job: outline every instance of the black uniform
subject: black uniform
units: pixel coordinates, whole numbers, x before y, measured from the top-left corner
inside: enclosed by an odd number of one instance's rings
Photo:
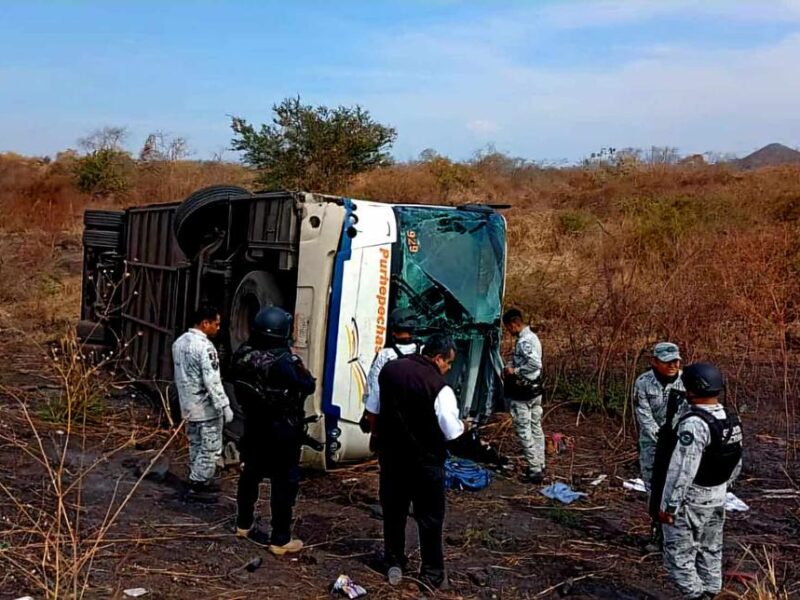
[[[380,467],[380,501],[383,509],[385,556],[388,567],[397,566],[405,570],[405,529],[407,516],[412,502],[419,532],[421,555],[421,577],[437,587],[444,581],[444,564],[442,533],[445,509],[444,463],[446,456],[446,439],[439,426],[434,407],[436,397],[447,383],[431,361],[420,355],[411,355],[389,362],[382,370],[380,376],[380,411],[377,421],[379,445],[378,451]]]
[[[280,546],[290,542],[292,513],[299,487],[299,464],[301,444],[304,436],[303,407],[304,398],[314,392],[316,383],[297,356],[284,346],[271,348],[261,343],[257,349],[249,342],[238,349],[233,358],[233,378],[237,399],[244,412],[244,434],[240,443],[240,450],[244,468],[239,480],[237,498],[237,528],[248,529],[253,525],[255,504],[258,497],[260,483],[265,477],[271,480],[271,544]]]

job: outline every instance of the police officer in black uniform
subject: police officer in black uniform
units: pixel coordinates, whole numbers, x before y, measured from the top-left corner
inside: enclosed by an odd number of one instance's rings
[[[301,445],[305,436],[303,400],[315,391],[316,383],[298,356],[291,352],[292,316],[281,308],[268,306],[257,313],[249,340],[238,349],[233,358],[232,376],[237,399],[244,412],[244,432],[240,445],[241,455],[244,466],[238,485],[236,534],[270,550],[275,555],[297,552],[303,548],[302,541],[291,537],[292,510],[299,490],[299,464]],[[260,483],[265,477],[271,480],[271,536],[254,525],[254,507],[258,497]]]

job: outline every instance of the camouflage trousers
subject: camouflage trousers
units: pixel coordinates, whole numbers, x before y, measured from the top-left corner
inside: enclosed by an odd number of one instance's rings
[[[193,482],[207,482],[213,478],[216,470],[217,460],[221,457],[223,445],[223,416],[214,419],[202,421],[187,421],[187,435],[189,446],[189,479]]]
[[[721,590],[722,580],[722,564],[723,530],[725,515],[724,506],[715,506],[703,507],[684,505],[676,512],[674,525],[663,525],[664,549],[664,562],[670,577],[685,598],[697,598],[705,592],[716,594]]]
[[[530,401],[510,400],[510,411],[512,419],[523,454],[530,470],[537,472],[543,471],[545,464],[545,439],[542,427],[542,417],[543,413],[542,402],[542,395]]]
[[[642,434],[639,439],[639,457],[641,478],[649,490],[651,480],[656,448],[656,441],[649,436]]]

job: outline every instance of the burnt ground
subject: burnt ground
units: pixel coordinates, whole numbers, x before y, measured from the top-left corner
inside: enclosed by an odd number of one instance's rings
[[[123,589],[142,587],[150,592],[144,598],[326,598],[337,575],[345,573],[367,589],[371,598],[419,598],[424,595],[412,581],[391,589],[379,571],[381,523],[377,506],[377,465],[373,462],[323,473],[305,473],[296,510],[296,533],[308,546],[299,556],[278,558],[232,534],[237,472],[230,470],[222,474],[223,495],[217,506],[186,504],[181,493],[187,455],[181,431],[154,464],[155,478],[142,480],[112,526],[98,534],[111,502],[116,507],[169,438],[171,432],[154,427],[157,412],[125,388],[110,386],[106,416],[100,422],[72,432],[61,480],[66,484],[81,479],[81,496],[68,496],[67,509],[80,513],[76,556],[83,555],[99,537],[85,598],[123,598]],[[439,598],[529,598],[550,597],[627,599],[675,597],[656,553],[646,551],[647,524],[645,494],[622,490],[621,478],[637,475],[634,438],[621,436],[619,421],[592,414],[579,421],[572,405],[550,406],[545,418],[546,433],[560,432],[572,438],[572,448],[549,457],[548,481],[563,480],[590,495],[568,507],[542,497],[537,486],[524,485],[514,477],[496,476],[490,488],[477,492],[449,491],[444,547],[453,590],[434,594]],[[44,546],[36,529],[49,530],[56,504],[41,456],[57,467],[66,433],[63,426],[48,424],[36,418],[38,397],[51,386],[36,369],[37,359],[20,340],[6,338],[0,368],[3,384],[0,427],[1,528],[0,533],[0,598],[46,597],[26,575],[56,563],[57,548]],[[725,549],[725,571],[764,578],[764,550],[774,565],[777,579],[792,594],[800,593],[800,498],[764,499],[764,490],[795,488],[800,476],[797,460],[786,461],[790,448],[775,426],[745,415],[748,448],[744,473],[735,491],[753,509],[745,513],[729,513]],[[486,432],[504,452],[514,455],[516,449],[508,415],[499,415]],[[42,445],[37,440],[14,394],[20,395],[30,408]],[[744,593],[740,578],[727,580],[730,593]],[[243,566],[259,556],[264,562],[251,573]],[[259,504],[262,515],[268,510],[266,484]],[[608,477],[596,488],[588,484],[600,473]],[[417,536],[410,521],[408,538],[412,546]],[[92,464],[97,465],[81,478],[79,474]],[[70,548],[61,548],[61,556],[70,556]]]

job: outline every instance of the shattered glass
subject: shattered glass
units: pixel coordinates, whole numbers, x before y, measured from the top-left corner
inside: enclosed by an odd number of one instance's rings
[[[500,390],[498,383],[501,362],[499,354],[500,326],[505,269],[506,231],[504,219],[496,212],[488,209],[458,210],[413,206],[395,206],[398,225],[398,240],[393,269],[396,294],[393,306],[413,309],[419,316],[421,338],[433,332],[446,332],[455,339],[458,347],[458,355],[448,379],[459,398],[462,416],[471,415],[481,418],[489,413]]]

